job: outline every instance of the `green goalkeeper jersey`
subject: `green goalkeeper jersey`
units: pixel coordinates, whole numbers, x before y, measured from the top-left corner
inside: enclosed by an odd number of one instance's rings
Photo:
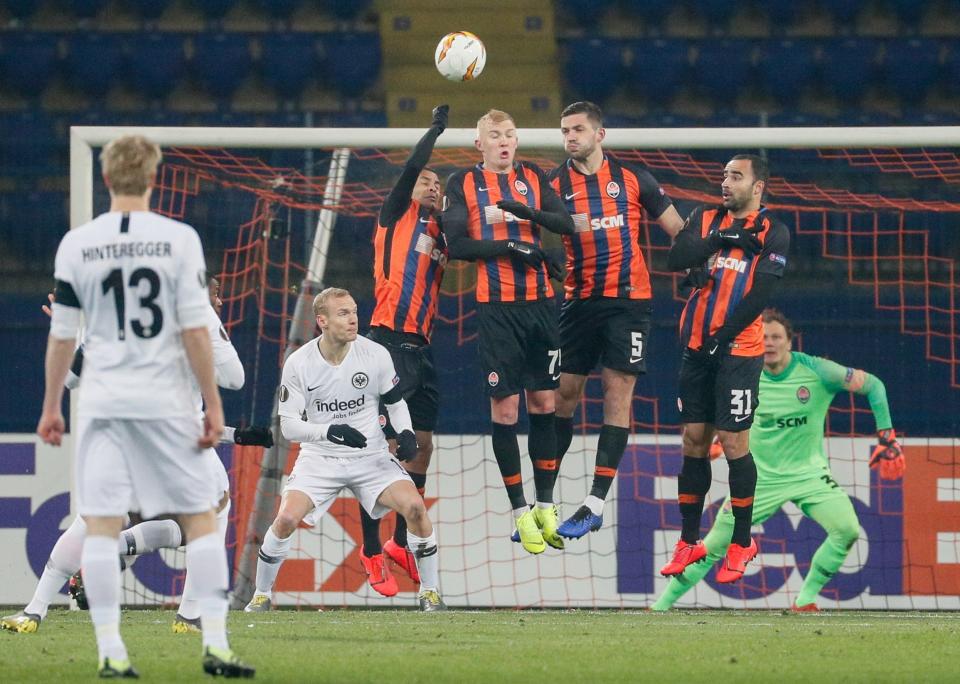
[[[847,390],[868,396],[878,429],[885,429],[891,426],[885,387],[877,377],[823,358],[792,351],[790,364],[780,373],[774,376],[764,368],[759,385],[759,404],[750,433],[750,446],[760,479],[774,479],[778,481],[803,480],[823,473],[829,466],[823,447],[826,414],[836,394]]]

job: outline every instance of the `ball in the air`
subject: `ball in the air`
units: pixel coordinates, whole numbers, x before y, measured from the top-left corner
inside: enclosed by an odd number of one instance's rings
[[[485,65],[486,53],[483,43],[476,35],[465,31],[457,31],[445,35],[438,44],[435,53],[435,65],[442,76],[453,81],[468,81],[476,79],[481,73]]]

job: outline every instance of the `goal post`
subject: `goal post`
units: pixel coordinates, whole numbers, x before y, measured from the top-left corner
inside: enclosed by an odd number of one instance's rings
[[[828,420],[826,447],[835,478],[853,498],[863,531],[846,564],[824,594],[829,608],[960,608],[960,428],[948,413],[960,400],[960,283],[956,261],[960,220],[960,126],[943,127],[629,128],[609,129],[603,145],[626,161],[648,167],[685,214],[694,203],[716,201],[724,160],[733,152],[758,152],[811,165],[801,173],[771,164],[770,207],[787,223],[793,240],[787,277],[810,290],[781,292],[785,312],[802,325],[796,348],[860,365],[887,381],[895,427],[905,436],[909,476],[901,483],[880,482],[866,464],[873,441],[872,414],[861,399],[839,394]],[[279,365],[291,349],[314,334],[309,299],[321,288],[347,277],[369,289],[369,244],[377,211],[405,159],[425,129],[72,127],[70,133],[70,220],[73,227],[90,220],[105,190],[97,181],[94,152],[119,134],[142,133],[164,149],[162,194],[176,199],[178,218],[216,235],[223,253],[224,323],[238,344],[255,351],[259,370],[248,370],[248,383],[260,384],[260,396],[275,397]],[[648,605],[665,581],[656,574],[677,535],[676,478],[681,456],[675,400],[675,326],[683,300],[677,276],[664,267],[669,239],[646,220],[640,238],[655,288],[655,349],[647,376],[636,384],[631,438],[599,532],[533,559],[509,542],[511,518],[488,438],[489,420],[476,365],[476,325],[469,266],[451,261],[442,294],[434,346],[441,387],[441,422],[425,495],[440,538],[442,589],[452,606],[628,607]],[[409,581],[394,600],[382,599],[367,587],[357,559],[359,525],[355,500],[344,498],[314,530],[302,529],[278,581],[278,605],[410,606]],[[786,608],[823,533],[790,506],[763,527],[760,559],[741,585],[727,589],[707,580],[677,605]],[[258,542],[274,513],[282,481],[295,454],[277,433],[277,446],[268,455],[249,448],[234,450],[231,473],[235,486],[231,554],[236,606],[251,587]],[[592,375],[575,417],[576,435],[558,481],[561,516],[574,512],[589,487],[602,411],[600,379]],[[143,570],[125,596],[128,603],[163,603],[177,593],[182,558],[165,553],[148,581]],[[445,172],[477,162],[474,129],[448,129],[439,137],[431,165]],[[547,166],[564,158],[559,129],[520,129],[518,157]],[[260,151],[323,150],[322,163],[294,171],[261,155]],[[270,236],[277,206],[315,218],[315,231],[296,227],[293,235]],[[725,492],[725,468],[717,464],[707,519],[714,515]],[[271,186],[269,178],[296,174],[286,194]],[[265,422],[269,408],[256,400],[248,413]],[[529,492],[530,466],[524,457],[524,479]]]

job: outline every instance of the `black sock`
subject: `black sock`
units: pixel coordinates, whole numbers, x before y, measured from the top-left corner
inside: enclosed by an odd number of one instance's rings
[[[559,475],[561,463],[571,444],[573,435],[573,417],[567,418],[556,416],[554,420],[554,429],[556,436],[556,467],[553,474],[554,480],[554,487]]]
[[[688,544],[696,543],[700,537],[700,528],[705,496],[709,489],[712,479],[712,471],[709,457],[697,458],[684,455],[682,469],[678,479],[678,494],[679,506],[682,517],[682,528],[681,539]]]
[[[526,507],[527,503],[524,496],[521,471],[520,454],[517,438],[517,424],[508,425],[493,423],[492,440],[494,453],[513,510]]]
[[[729,472],[730,498],[732,511],[734,518],[734,528],[732,542],[744,547],[750,546],[753,503],[757,479],[757,470],[751,453],[749,451],[745,456],[732,460],[728,460]]]
[[[592,488],[590,494],[599,498],[605,500],[623,455],[628,440],[629,432],[628,428],[614,426],[604,424],[601,429],[598,444]]]
[[[536,493],[536,501],[546,503],[554,502],[553,491],[556,478],[557,464],[556,453],[555,412],[545,414],[529,414],[530,428],[528,442],[528,450],[533,466],[533,470]]]
[[[396,525],[393,537],[396,544],[403,548],[407,547],[407,529],[406,520],[400,515],[396,515]],[[426,474],[412,472],[408,472],[415,485],[421,497],[423,497],[426,479]]]
[[[363,506],[358,504],[360,515],[361,525],[363,536],[363,554],[369,557],[383,552],[380,538],[380,520],[371,518]],[[398,520],[402,518],[398,515]]]

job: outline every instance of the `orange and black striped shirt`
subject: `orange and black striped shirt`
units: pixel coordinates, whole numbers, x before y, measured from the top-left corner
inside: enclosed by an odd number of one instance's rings
[[[631,167],[606,154],[602,165],[596,174],[586,175],[580,172],[569,159],[551,173],[551,185],[564,202],[574,221],[575,234],[562,236],[566,250],[567,274],[564,286],[566,300],[596,297],[647,299],[652,297],[649,274],[640,246],[640,228],[644,210],[653,219],[659,218],[673,203],[648,171]]]
[[[429,342],[437,309],[440,285],[447,260],[447,248],[445,238],[436,218],[416,201],[411,200],[407,210],[391,226],[378,225],[374,238],[374,268],[376,304],[371,321],[371,327],[382,327],[399,332],[418,334]]]
[[[789,234],[786,226],[769,215],[765,207],[736,222],[738,226],[750,229],[761,227],[756,234],[763,245],[762,252],[752,256],[746,255],[742,249],[734,247],[721,249],[707,260],[709,279],[705,287],[692,291],[680,318],[680,334],[687,347],[699,350],[704,340],[718,331],[750,290],[756,273],[766,273],[782,277],[786,264],[786,253],[789,246]],[[691,213],[683,230],[694,230],[703,239],[712,232],[730,228],[734,223],[733,216],[722,207],[699,207]],[[735,339],[730,354],[737,356],[757,356],[763,354],[763,329],[761,317],[757,316]]]
[[[499,200],[516,200],[538,210],[563,212],[562,205],[549,185],[541,169],[528,162],[517,162],[508,174],[500,174],[486,170],[480,165],[454,173],[446,185],[444,221],[450,212],[458,220],[465,218],[467,235],[470,239],[489,241],[517,240],[541,246],[540,227],[530,221],[519,219],[497,207]],[[477,302],[525,302],[552,298],[554,293],[545,264],[535,270],[513,261],[508,255],[477,260],[478,270],[476,296]]]

